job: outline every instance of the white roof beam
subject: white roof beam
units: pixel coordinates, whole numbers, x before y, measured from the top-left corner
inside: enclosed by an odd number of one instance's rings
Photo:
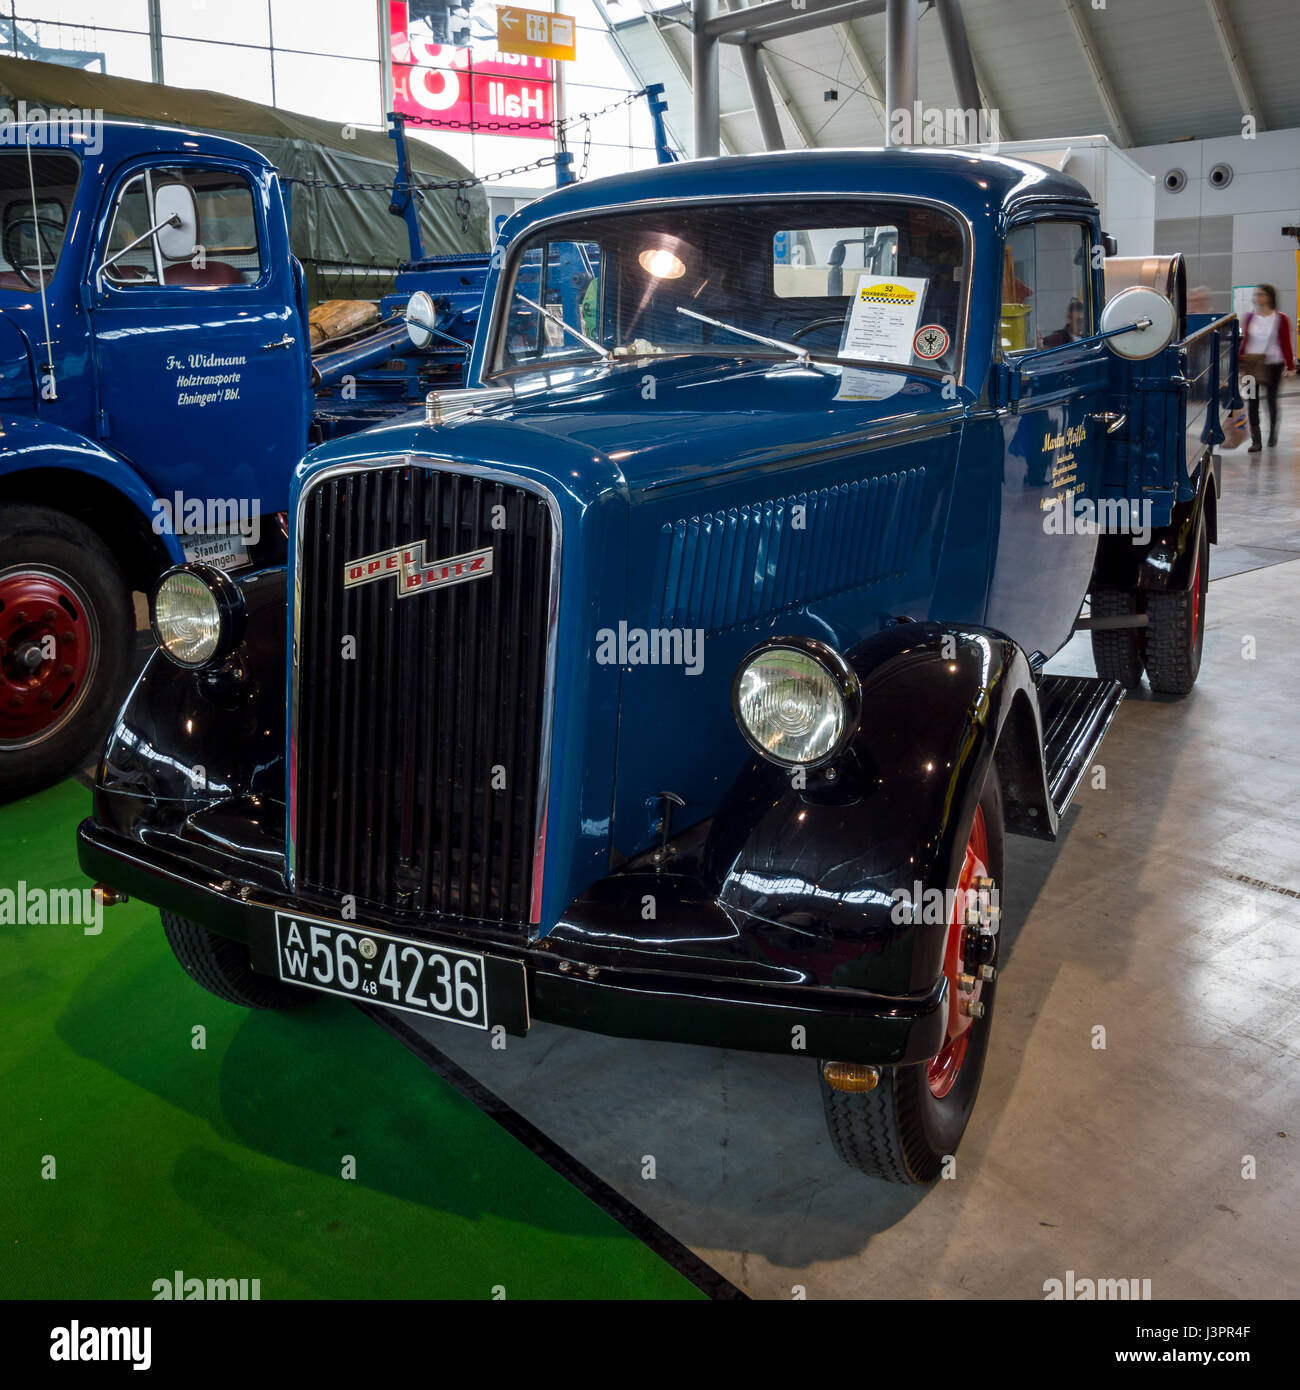
[[[1253,117],[1256,132],[1265,128],[1256,91],[1244,61],[1224,0],[1206,0],[1220,46],[1223,52],[1243,115]]]
[[[1083,18],[1081,0],[1063,0],[1065,10],[1074,28],[1079,43],[1091,73],[1108,120],[1118,141],[1123,147],[1131,148],[1134,143],[1130,129],[1121,112],[1091,35]]]

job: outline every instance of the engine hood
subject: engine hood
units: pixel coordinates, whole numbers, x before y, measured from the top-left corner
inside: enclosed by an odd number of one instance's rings
[[[974,399],[971,392],[933,377],[896,370],[801,366],[767,360],[682,356],[570,367],[508,377],[515,398],[486,404],[470,413],[429,425],[420,411],[314,451],[299,469],[299,484],[319,468],[354,458],[417,454],[531,474],[551,488],[589,501],[611,488],[628,496],[770,466],[791,457],[856,449],[959,413]]]

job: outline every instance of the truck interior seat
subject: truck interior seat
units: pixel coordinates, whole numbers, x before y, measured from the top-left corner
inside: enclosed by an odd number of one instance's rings
[[[187,261],[168,264],[164,271],[164,284],[197,287],[220,287],[244,284],[243,278],[237,269],[225,262],[209,261],[201,268],[196,268]]]

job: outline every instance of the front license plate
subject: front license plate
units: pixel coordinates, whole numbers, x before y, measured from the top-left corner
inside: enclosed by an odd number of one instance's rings
[[[318,990],[481,1029],[489,1028],[489,965],[507,969],[506,979],[516,976],[523,991],[523,969],[514,962],[491,960],[481,955],[278,911],[275,915],[276,968],[281,980]]]

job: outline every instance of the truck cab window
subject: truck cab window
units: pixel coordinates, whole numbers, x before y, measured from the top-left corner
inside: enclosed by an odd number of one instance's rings
[[[1085,224],[1061,220],[1043,220],[1015,227],[1008,236],[1004,254],[1001,300],[1000,345],[1002,352],[1016,352],[1042,347],[1056,347],[1086,336],[1093,331],[1093,312],[1089,290],[1090,246],[1089,229]]]
[[[38,287],[42,270],[47,281],[59,261],[80,172],[79,160],[66,154],[34,153],[30,174],[25,151],[0,153],[0,289],[30,289]],[[32,195],[32,181],[35,185],[35,201]]]
[[[219,288],[252,284],[261,277],[262,267],[252,190],[243,177],[226,171],[164,166],[133,176],[120,190],[103,259],[113,263],[104,270],[104,280],[116,288],[151,287]],[[160,189],[180,182],[193,191],[197,213],[196,254],[179,259],[168,258],[158,237],[146,235],[159,220],[151,204]]]
[[[828,361],[877,363],[954,373],[959,364],[964,310],[965,241],[957,216],[936,207],[898,200],[838,199],[821,201],[688,204],[579,219],[533,235],[511,259],[506,320],[492,359],[498,371],[563,360],[590,361],[597,351],[554,320],[560,319],[617,357],[697,354],[746,358],[782,356],[783,348],[755,342],[754,334],[790,343]],[[530,306],[544,287],[550,318]]]

